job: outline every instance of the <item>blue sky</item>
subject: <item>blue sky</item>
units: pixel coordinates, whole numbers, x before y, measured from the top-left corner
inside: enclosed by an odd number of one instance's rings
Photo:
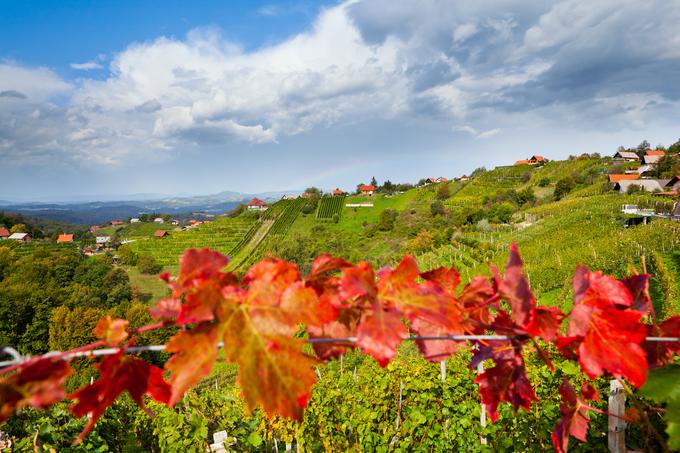
[[[252,192],[303,188],[309,185],[350,188],[371,178],[413,182],[424,176],[456,176],[481,166],[503,165],[535,153],[557,158],[584,152],[613,153],[618,145],[634,146],[644,139],[667,145],[680,138],[680,37],[675,30],[680,18],[680,3],[670,0],[634,1],[588,0],[532,1],[362,0],[346,2],[162,1],[0,1],[0,199],[54,199],[102,194]]]

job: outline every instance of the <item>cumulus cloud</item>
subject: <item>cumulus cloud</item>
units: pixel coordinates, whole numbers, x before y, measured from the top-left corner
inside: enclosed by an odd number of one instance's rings
[[[106,78],[66,82],[46,68],[29,68],[11,63],[0,63],[0,136],[5,150],[10,142],[31,158],[60,149],[85,161],[112,164],[138,153],[156,153],[233,141],[252,145],[278,142],[289,137],[348,123],[360,128],[369,121],[410,119],[434,123],[484,139],[507,131],[516,114],[530,114],[574,127],[643,127],[654,120],[653,112],[678,112],[680,85],[680,36],[675,30],[680,18],[680,4],[656,0],[646,2],[569,0],[542,2],[511,0],[472,2],[437,0],[358,0],[323,10],[309,29],[277,44],[245,52],[239,44],[224,39],[216,28],[197,28],[182,39],[164,37],[131,45],[111,58]],[[70,65],[77,70],[99,69],[102,65],[96,61]],[[258,14],[277,14],[279,10],[263,6]]]
[[[101,69],[104,67],[102,65],[94,61],[89,61],[91,62],[79,63],[71,63],[70,66],[72,69],[90,71],[88,70]]]

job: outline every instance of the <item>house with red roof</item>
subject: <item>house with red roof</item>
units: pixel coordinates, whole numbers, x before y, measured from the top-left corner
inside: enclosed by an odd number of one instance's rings
[[[268,206],[266,202],[262,200],[257,198],[253,198],[248,204],[247,202],[247,209],[251,210],[255,210],[262,211],[268,209]]]
[[[0,227],[0,239],[5,239],[9,237],[10,235],[10,233],[6,228]]]
[[[343,196],[344,194],[344,193],[341,189],[337,188],[333,191],[332,195],[335,196]]]
[[[58,236],[57,243],[72,243],[73,241],[73,234],[61,234]]]
[[[369,196],[373,196],[377,188],[373,185],[369,184],[363,184],[359,187],[359,191],[362,195]]]
[[[525,159],[521,160],[519,160],[515,161],[514,165],[516,166],[523,165],[528,165],[530,164],[529,160]]]
[[[121,221],[115,221],[115,220],[110,222],[112,226],[117,226],[122,225],[125,223]]]
[[[661,150],[647,150],[645,153],[646,156],[663,156],[666,154],[665,151]]]
[[[530,164],[534,165],[538,164],[542,164],[546,162],[545,158],[543,156],[537,155],[533,155],[528,159]]]
[[[609,182],[613,184],[623,180],[636,180],[640,179],[640,175],[638,174],[610,174],[609,176],[608,174],[609,180]]]
[[[163,238],[168,236],[170,234],[165,230],[156,230],[154,233],[154,237],[159,238]]]

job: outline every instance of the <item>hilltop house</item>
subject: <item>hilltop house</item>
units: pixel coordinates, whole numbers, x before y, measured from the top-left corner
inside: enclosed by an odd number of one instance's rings
[[[12,233],[8,238],[8,239],[26,243],[31,241],[31,236],[27,233]]]
[[[624,151],[618,151],[614,154],[613,159],[615,160],[629,162],[636,162],[640,160],[639,156],[634,152]]]
[[[359,190],[362,195],[369,196],[373,196],[377,188],[373,185],[367,184],[369,185],[364,184],[359,187]]]
[[[609,183],[616,183],[620,181],[627,180],[639,180],[641,175],[637,174],[610,174],[608,175],[609,179]]]
[[[154,237],[159,238],[163,238],[168,236],[169,234],[167,231],[163,230],[156,230],[154,233]]]
[[[532,155],[528,160],[530,165],[536,165],[545,163],[546,161],[544,157],[539,155]]]
[[[622,193],[627,192],[630,186],[634,185],[638,186],[642,189],[647,192],[664,192],[666,185],[672,180],[666,179],[640,179],[638,180],[621,180],[615,184],[614,189]]]
[[[9,231],[6,228],[0,227],[0,239],[7,239],[10,235]]]
[[[130,221],[131,225],[133,223],[139,223],[141,222],[139,218],[131,218]]]
[[[57,239],[57,243],[72,243],[73,241],[73,234],[60,234]]]
[[[247,209],[252,210],[264,211],[264,210],[268,209],[268,206],[266,202],[258,198],[253,198],[247,205]]]
[[[115,220],[110,222],[112,226],[119,226],[124,224],[124,222],[120,221],[115,221]]]
[[[160,217],[158,217],[154,219],[154,223],[163,224],[164,222],[164,220]]]
[[[444,177],[438,177],[440,178],[436,178],[435,182],[437,183],[441,183],[449,181],[448,180],[448,178]]]
[[[463,175],[454,179],[457,181],[462,181],[460,182],[469,181],[470,179],[470,177],[466,175]]]
[[[332,193],[333,196],[343,196],[344,194],[344,192],[338,188],[336,188]]]
[[[514,165],[516,166],[523,165],[528,165],[530,164],[529,160],[525,159],[521,160],[519,160],[515,161]]]

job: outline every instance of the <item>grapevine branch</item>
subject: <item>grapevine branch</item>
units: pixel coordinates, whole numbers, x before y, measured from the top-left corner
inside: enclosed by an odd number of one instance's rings
[[[651,311],[647,274],[636,274],[620,280],[579,266],[573,280],[574,305],[570,313],[536,304],[517,248],[513,244],[503,275],[492,265],[492,277],[477,276],[461,289],[459,273],[453,268],[440,268],[421,273],[413,257],[407,256],[394,268],[384,268],[376,272],[367,262],[352,263],[326,254],[316,258],[308,275],[303,278],[294,264],[269,257],[253,265],[242,280],[231,272],[224,272],[228,259],[216,251],[189,249],[182,255],[178,278],[162,275],[172,293],[148,311],[157,323],[131,330],[126,320],[104,317],[93,331],[99,340],[73,350],[25,358],[9,347],[2,351],[13,358],[0,363],[0,422],[25,406],[46,407],[66,398],[64,383],[73,370],[67,362],[78,357],[102,357],[96,364],[101,378],[67,396],[75,402],[71,409],[75,416],[90,416],[80,441],[117,397],[126,390],[142,408],[145,395],[172,407],[190,389],[209,376],[218,357],[218,347],[227,361],[238,364],[238,384],[248,409],[260,407],[268,414],[300,420],[310,399],[319,362],[339,357],[349,348],[356,347],[385,367],[396,355],[401,341],[414,341],[425,359],[438,362],[456,353],[460,342],[474,342],[469,367],[473,369],[486,361],[494,362],[475,377],[484,408],[491,421],[497,421],[501,402],[527,411],[538,399],[526,373],[524,353],[532,344],[553,371],[537,340],[553,346],[569,360],[575,360],[590,380],[608,374],[639,388],[645,384],[648,370],[673,362],[680,351],[680,315],[658,323]],[[565,378],[560,388],[562,417],[552,434],[553,445],[558,452],[566,452],[570,436],[585,441],[587,400],[598,400],[597,390],[585,383],[579,395]],[[134,346],[134,335],[168,326],[180,328],[165,345]],[[171,354],[163,370],[130,353],[160,350]],[[305,325],[309,338],[298,337],[300,325]],[[315,354],[302,347],[311,343]],[[566,333],[560,328],[566,320]]]

